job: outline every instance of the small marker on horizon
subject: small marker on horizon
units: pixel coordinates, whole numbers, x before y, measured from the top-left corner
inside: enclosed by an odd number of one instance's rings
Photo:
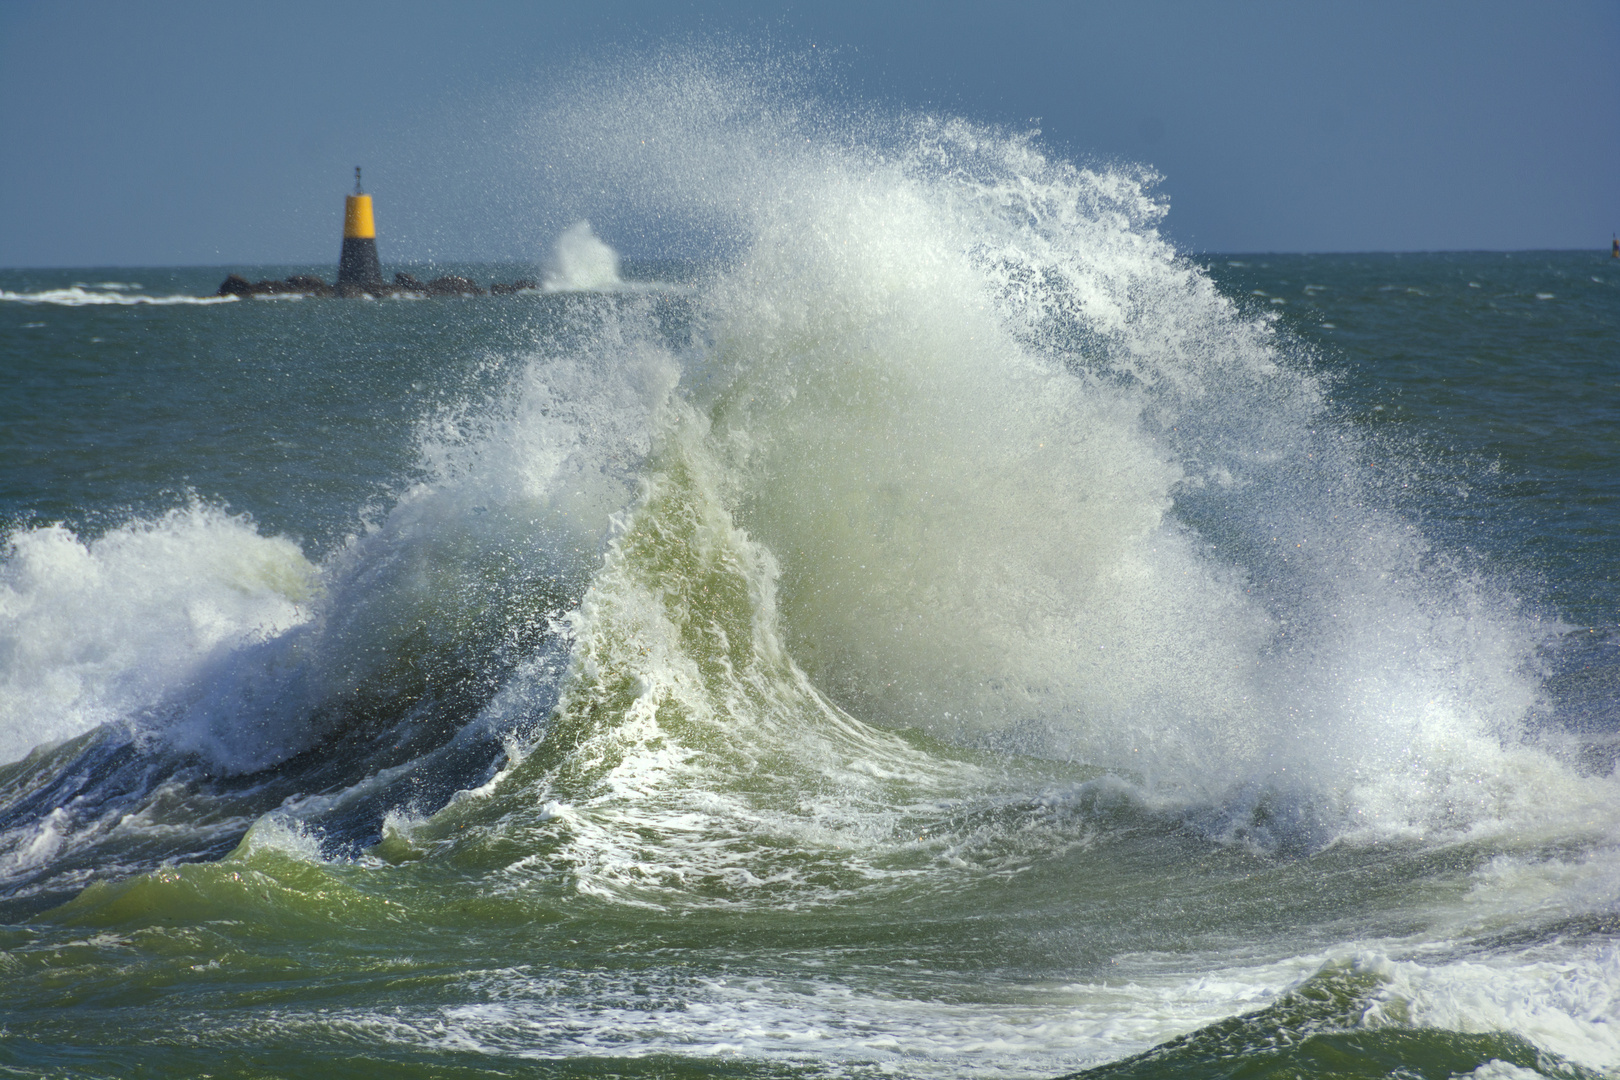
[[[355,169],[355,194],[346,197],[344,229],[336,287],[342,294],[345,290],[360,291],[381,287],[383,280],[376,245],[373,207],[371,197],[363,192],[361,184],[361,168],[357,165]]]

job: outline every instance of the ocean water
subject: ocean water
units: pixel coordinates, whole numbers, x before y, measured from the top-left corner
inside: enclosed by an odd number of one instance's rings
[[[656,68],[538,111],[535,140],[584,183],[683,227],[705,254],[619,260],[607,228],[569,227],[545,267],[434,267],[484,281],[541,280],[523,295],[423,300],[213,299],[219,279],[332,271],[330,267],[0,271],[0,1075],[19,1076],[1597,1077],[1620,1073],[1620,585],[1620,265],[1599,252],[1191,256],[1166,242],[1151,173],[1064,162],[1027,137],[938,116],[856,115],[697,69]]]

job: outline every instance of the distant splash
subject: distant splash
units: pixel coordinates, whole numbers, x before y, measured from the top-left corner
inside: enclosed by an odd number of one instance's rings
[[[209,305],[236,302],[236,297],[180,295],[148,295],[129,291],[140,286],[124,283],[102,283],[93,287],[77,285],[65,288],[41,290],[36,292],[15,292],[0,290],[0,302],[11,302],[76,307],[106,305],[131,306]]]
[[[542,290],[549,293],[564,292],[612,291],[623,288],[625,284],[620,275],[620,261],[618,252],[597,237],[588,220],[581,220],[564,231],[555,241],[547,261],[542,281]]]

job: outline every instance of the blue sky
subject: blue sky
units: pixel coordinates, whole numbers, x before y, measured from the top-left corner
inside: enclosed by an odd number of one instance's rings
[[[1171,209],[1164,230],[1183,250],[1235,252],[1605,247],[1620,222],[1620,2],[1190,3],[1186,2],[981,4],[599,2],[592,5],[520,3],[55,4],[10,0],[0,7],[0,266],[125,266],[331,262],[353,164],[362,163],[376,200],[384,261],[533,258],[545,245],[546,190],[511,200],[513,115],[526,102],[566,93],[573,66],[688,42],[758,55],[823,57],[834,97],[959,115],[1016,129],[1038,126],[1051,152],[1083,162],[1144,162],[1160,172]],[[629,235],[615,240],[629,254],[654,256]]]

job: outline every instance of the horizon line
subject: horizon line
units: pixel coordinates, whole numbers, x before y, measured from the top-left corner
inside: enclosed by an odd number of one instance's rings
[[[1321,250],[1202,250],[1177,252],[1178,257],[1197,258],[1328,256],[1489,254],[1493,255],[1593,253],[1612,258],[1611,247],[1592,247],[1355,249]],[[197,263],[105,263],[12,265],[0,266],[0,272],[92,270],[167,270],[194,269],[224,270],[247,267],[306,267],[336,265],[335,260],[242,261]],[[491,259],[459,259],[398,260],[388,265],[411,266],[541,265],[543,258],[510,257]],[[627,254],[621,252],[619,257],[634,260],[700,263],[708,260],[702,258]]]

